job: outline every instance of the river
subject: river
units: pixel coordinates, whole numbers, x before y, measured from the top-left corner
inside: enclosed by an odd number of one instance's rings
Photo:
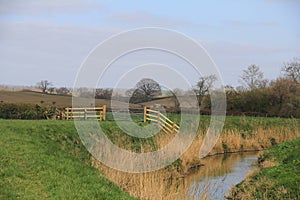
[[[201,162],[205,165],[187,176],[182,176],[170,175],[168,170],[161,170],[153,172],[140,174],[133,174],[120,172],[106,167],[101,169],[105,171],[106,176],[126,190],[132,195],[141,199],[170,200],[180,200],[217,199],[225,199],[230,189],[235,185],[241,182],[249,172],[255,169],[254,163],[257,161],[258,152],[253,152],[249,153],[237,153],[213,156],[202,159]]]
[[[208,199],[225,199],[225,196],[227,196],[230,189],[235,185],[239,183],[244,180],[247,174],[251,171],[255,169],[254,163],[257,161],[257,153],[242,153],[244,154],[239,154],[221,155],[217,156],[209,157],[203,160],[206,165],[200,169],[198,173],[194,174],[186,178],[191,181],[190,184],[190,189],[189,196],[185,199],[202,199],[204,196]],[[201,172],[205,170],[205,174]]]

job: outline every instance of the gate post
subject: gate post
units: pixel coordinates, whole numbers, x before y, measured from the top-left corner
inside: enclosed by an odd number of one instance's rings
[[[88,110],[84,109],[84,120],[87,120],[87,111]]]
[[[102,118],[105,122],[106,118],[106,105],[103,105],[103,114]]]
[[[147,108],[148,107],[144,106],[144,124],[147,120],[147,115],[146,117],[147,112]]]

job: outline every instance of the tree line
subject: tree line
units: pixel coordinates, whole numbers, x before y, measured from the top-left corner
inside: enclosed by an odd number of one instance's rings
[[[225,86],[227,105],[227,115],[243,115],[260,116],[283,117],[300,117],[300,58],[296,58],[290,62],[284,64],[282,68],[283,75],[274,80],[268,80],[264,78],[264,74],[257,65],[250,65],[247,69],[243,70],[239,81],[242,85],[235,88],[229,86]],[[201,108],[205,110],[210,110],[210,97],[208,93],[202,94],[199,91],[198,93],[202,98],[200,102]],[[202,77],[198,83],[202,83],[203,79]],[[201,91],[201,86],[197,89]]]
[[[274,80],[267,80],[258,65],[252,64],[242,71],[239,81],[240,85],[236,87],[228,85],[224,86],[227,102],[227,115],[238,115],[291,117],[300,117],[300,58],[295,58],[284,64],[281,70],[284,74]],[[112,99],[124,101],[128,101],[131,103],[141,103],[160,98],[166,94],[166,93],[156,81],[148,78],[143,78],[138,82],[134,88],[129,89],[122,93],[113,93],[113,89],[109,88],[99,88],[95,89],[85,88],[79,88],[77,91],[79,96],[84,97],[91,97],[101,99]],[[210,114],[211,103],[210,100],[210,90],[219,89],[213,87],[217,79],[216,75],[212,75],[200,77],[192,90],[186,91],[177,88],[168,93],[172,96],[176,106],[179,110],[180,106],[175,96],[180,96],[196,94],[199,105],[203,113]],[[60,88],[51,88],[52,83],[46,80],[38,83],[37,86],[45,93],[53,93],[54,91],[58,94],[70,94],[73,92],[69,89],[64,87]]]

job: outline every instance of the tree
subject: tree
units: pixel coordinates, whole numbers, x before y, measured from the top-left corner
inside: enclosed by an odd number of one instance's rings
[[[238,81],[247,87],[245,88],[252,90],[266,87],[268,81],[265,78],[264,80],[264,75],[263,73],[257,65],[251,64],[247,69],[243,70],[243,72],[240,78],[242,79]]]
[[[54,87],[49,87],[51,88],[48,88],[49,93],[52,94],[54,93],[55,89]]]
[[[208,94],[210,89],[212,89],[213,85],[213,84],[217,79],[216,75],[208,75],[210,76],[206,76],[200,77],[200,78],[196,85],[196,89],[195,87],[194,91],[198,97],[198,102],[200,106],[202,103],[203,97]]]
[[[136,84],[134,91],[132,96],[137,97],[145,97],[147,98],[157,96],[162,94],[161,92],[161,88],[159,84],[155,81],[151,79],[145,78],[144,78]]]
[[[130,89],[126,91],[126,95],[131,96],[131,100],[129,101],[134,102],[135,100],[133,99],[138,99],[149,98],[160,95],[162,94],[160,85],[155,81],[153,79],[145,78],[141,80],[140,80],[133,89]]]
[[[37,83],[37,87],[42,90],[43,93],[47,93],[47,91],[48,87],[52,85],[52,83],[47,80],[43,80]]]
[[[284,72],[285,76],[289,78],[295,82],[300,82],[300,58],[295,58],[290,62],[286,63],[282,69],[282,72]]]
[[[270,90],[271,93],[270,102],[269,102],[272,106],[274,110],[272,110],[276,116],[289,117],[299,117],[300,115],[300,84],[289,78],[278,78],[278,79],[272,82],[271,81],[271,86]]]
[[[196,85],[196,89],[194,90],[197,95],[202,96],[206,95],[209,91],[212,88],[213,84],[217,79],[216,75],[208,75],[210,76],[206,76],[200,77],[200,78]]]
[[[61,88],[56,89],[57,94],[67,95],[70,91],[68,88],[64,87],[59,87]]]
[[[111,99],[113,91],[113,89],[109,88],[103,88],[105,89],[101,88],[97,88],[99,89],[96,89],[95,96],[95,98],[100,99]]]

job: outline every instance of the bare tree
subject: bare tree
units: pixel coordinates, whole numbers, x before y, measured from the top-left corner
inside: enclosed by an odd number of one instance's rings
[[[283,69],[282,67],[282,72],[284,72],[285,76],[290,78],[295,82],[300,82],[300,58],[295,58],[290,62],[285,63]]]
[[[210,76],[206,76],[200,77],[200,79],[197,83],[196,85],[195,92],[197,95],[202,96],[206,95],[212,87],[214,82],[218,79],[217,78],[216,75],[208,75]]]
[[[43,80],[37,83],[37,87],[42,90],[43,93],[47,93],[47,91],[48,87],[52,85],[52,83],[47,80]]]
[[[198,81],[194,90],[194,93],[197,95],[198,99],[198,104],[201,105],[202,105],[203,97],[208,94],[210,89],[212,89],[214,83],[217,79],[216,75],[208,75],[210,76],[206,76],[200,77],[199,81]]]
[[[174,90],[173,88],[173,93],[177,96],[182,96],[184,94],[184,90],[179,88],[175,88]]]
[[[243,72],[240,78],[242,78],[238,81],[243,84],[247,88],[251,90],[255,89],[262,88],[266,87],[268,81],[265,78],[264,80],[264,75],[263,73],[257,65],[251,64],[247,69],[243,70]]]

